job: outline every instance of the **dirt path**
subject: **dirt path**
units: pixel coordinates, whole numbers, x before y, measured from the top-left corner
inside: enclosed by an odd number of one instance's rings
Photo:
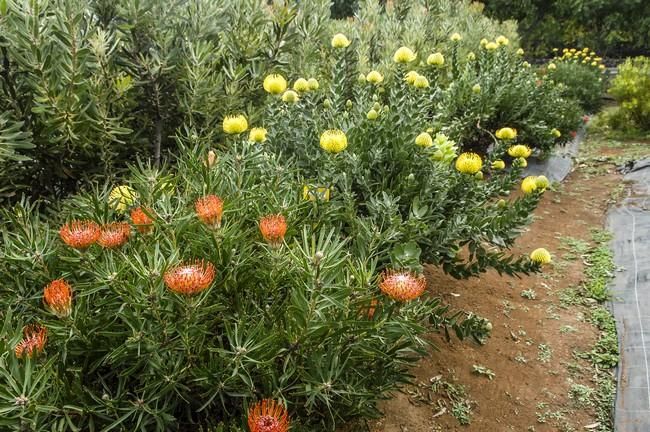
[[[516,251],[526,253],[538,247],[546,247],[554,255],[554,263],[542,274],[517,279],[490,273],[469,281],[456,281],[433,268],[427,269],[430,289],[454,307],[475,312],[493,322],[493,334],[484,346],[454,340],[448,343],[436,336],[434,341],[442,349],[421,362],[413,371],[417,385],[409,386],[381,405],[386,417],[368,424],[371,432],[490,431],[608,431],[609,406],[614,393],[611,364],[616,362],[617,347],[609,314],[594,300],[602,284],[603,274],[609,274],[607,236],[602,230],[607,208],[622,191],[622,177],[616,172],[614,164],[624,151],[625,146],[610,148],[604,140],[588,139],[577,168],[556,191],[547,191],[536,213],[536,219],[518,241]]]

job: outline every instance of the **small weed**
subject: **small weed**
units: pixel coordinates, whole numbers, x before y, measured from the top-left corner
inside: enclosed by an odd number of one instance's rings
[[[569,398],[579,407],[588,407],[593,405],[592,398],[593,392],[594,394],[594,389],[588,386],[580,384],[572,384],[569,390]]]
[[[520,351],[514,358],[515,361],[519,363],[526,364],[528,361],[525,357]]]
[[[560,327],[560,333],[562,334],[566,334],[578,332],[576,331],[578,330],[574,327],[570,325],[564,325]]]
[[[552,355],[552,350],[549,345],[543,344],[539,344],[538,347],[538,356],[537,358],[540,362],[545,363],[549,363],[551,359]]]
[[[521,297],[531,300],[535,300],[536,298],[536,292],[532,289],[526,289],[528,290],[524,290],[520,293]]]
[[[429,390],[431,393],[444,396],[447,400],[438,400],[438,406],[445,407],[448,401],[451,406],[450,411],[453,417],[462,425],[470,425],[472,414],[472,405],[475,403],[467,397],[465,387],[459,384],[453,384],[444,380],[439,376],[431,379],[431,386]],[[430,394],[429,399],[434,399]]]
[[[495,377],[495,373],[493,371],[486,367],[482,365],[473,365],[473,373],[485,376],[490,380],[491,380]]]

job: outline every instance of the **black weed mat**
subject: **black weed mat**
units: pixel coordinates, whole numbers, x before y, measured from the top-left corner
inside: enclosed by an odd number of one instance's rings
[[[608,226],[614,235],[612,243],[615,263],[620,269],[612,282],[612,309],[616,320],[621,354],[618,370],[618,382],[615,409],[615,432],[650,432],[650,247],[650,160],[643,160],[625,168],[625,182],[632,182],[631,192],[619,207],[611,209],[608,215]]]
[[[547,158],[541,159],[532,157],[527,160],[528,164],[524,172],[523,176],[544,175],[552,182],[560,182],[564,180],[571,171],[573,166],[573,157],[577,155],[580,144],[584,138],[585,132],[585,128],[581,128],[574,139],[563,146],[555,148],[551,154]]]

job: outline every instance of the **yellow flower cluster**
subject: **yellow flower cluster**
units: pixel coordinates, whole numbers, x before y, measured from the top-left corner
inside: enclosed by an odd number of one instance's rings
[[[553,59],[554,62],[559,63],[573,63],[582,64],[596,68],[602,71],[604,71],[606,67],[602,62],[603,61],[602,57],[598,56],[596,52],[588,48],[577,49],[575,48],[564,48],[562,51],[562,56],[558,55],[558,49],[554,48],[553,50],[556,55]]]
[[[427,78],[419,74],[415,71],[409,71],[405,76],[405,81],[409,84],[415,87],[420,89],[429,87],[429,82]]]
[[[551,264],[552,260],[551,254],[544,248],[538,248],[531,252],[530,257],[531,261],[542,265]]]
[[[530,194],[537,191],[542,192],[546,190],[549,187],[550,183],[547,177],[542,175],[540,176],[528,176],[522,181],[521,186],[522,191],[526,194]]]
[[[287,86],[287,81],[282,75],[278,74],[271,74],[266,76],[263,83],[263,87],[265,91],[271,94],[276,95],[282,94],[286,90]]]
[[[426,148],[431,147],[433,144],[433,139],[430,134],[426,132],[422,132],[417,136],[415,140],[415,144],[421,147]]]
[[[511,157],[520,158],[527,158],[532,154],[532,150],[526,145],[520,144],[510,146],[507,151]]]
[[[226,134],[240,134],[248,129],[248,123],[246,117],[242,115],[230,115],[223,118],[223,129]]]
[[[127,185],[122,185],[116,187],[112,189],[109,195],[109,206],[115,210],[121,213],[127,210],[131,206],[133,205],[138,198],[138,194],[134,189]]]
[[[495,132],[495,136],[499,139],[504,140],[514,140],[517,136],[517,130],[513,128],[508,127],[504,127],[499,129]]]
[[[250,130],[249,135],[249,141],[254,142],[260,143],[266,141],[267,130],[264,128],[259,127],[255,127]]]
[[[322,149],[330,153],[338,153],[346,149],[348,144],[346,135],[343,131],[336,129],[330,129],[332,130],[327,130],[321,134],[320,141],[320,145]]]
[[[351,41],[344,35],[340,33],[334,35],[331,41],[331,46],[338,49],[343,48],[347,48],[351,43]]]
[[[445,59],[443,54],[439,52],[435,52],[437,53],[430,54],[427,58],[427,63],[428,65],[439,66],[443,66],[445,62]]]
[[[481,157],[477,154],[472,152],[466,152],[459,155],[456,161],[455,166],[458,171],[465,174],[475,174],[479,172],[482,168],[483,164]]]
[[[365,77],[365,80],[370,83],[376,85],[377,85],[383,82],[384,78],[382,74],[375,70],[372,70],[374,71],[370,71]]]
[[[395,63],[403,63],[401,64],[409,63],[415,60],[417,56],[410,48],[403,46],[394,53],[393,59]]]

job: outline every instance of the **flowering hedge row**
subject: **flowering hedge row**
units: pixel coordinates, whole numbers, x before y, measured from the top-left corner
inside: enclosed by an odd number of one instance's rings
[[[544,176],[520,178],[532,150],[510,124],[485,132],[493,142],[472,152],[472,142],[456,143],[433,120],[439,94],[437,62],[409,70],[419,55],[406,46],[394,52],[395,71],[385,75],[378,71],[349,76],[352,41],[339,33],[331,41],[334,68],[327,86],[316,77],[297,78],[291,85],[281,73],[270,73],[256,84],[265,92],[264,114],[256,119],[236,110],[221,119],[222,143],[190,126],[175,135],[181,154],[172,167],[156,168],[144,163],[133,167],[127,183],[98,189],[64,200],[55,210],[41,213],[26,202],[4,212],[0,274],[5,282],[0,302],[5,317],[0,339],[0,425],[13,430],[155,430],[203,428],[247,428],[252,432],[285,432],[291,424],[294,430],[331,430],[350,417],[376,415],[376,402],[409,379],[408,368],[430,349],[426,333],[439,330],[484,341],[493,324],[470,313],[450,310],[435,297],[436,287],[427,285],[422,264],[432,263],[457,277],[467,277],[492,268],[508,274],[537,271],[552,259],[543,247],[525,256],[511,256],[508,251],[549,184]],[[504,39],[476,55],[479,62],[505,61],[511,57]],[[518,60],[510,67],[523,69]],[[511,197],[513,187],[522,191]]]

